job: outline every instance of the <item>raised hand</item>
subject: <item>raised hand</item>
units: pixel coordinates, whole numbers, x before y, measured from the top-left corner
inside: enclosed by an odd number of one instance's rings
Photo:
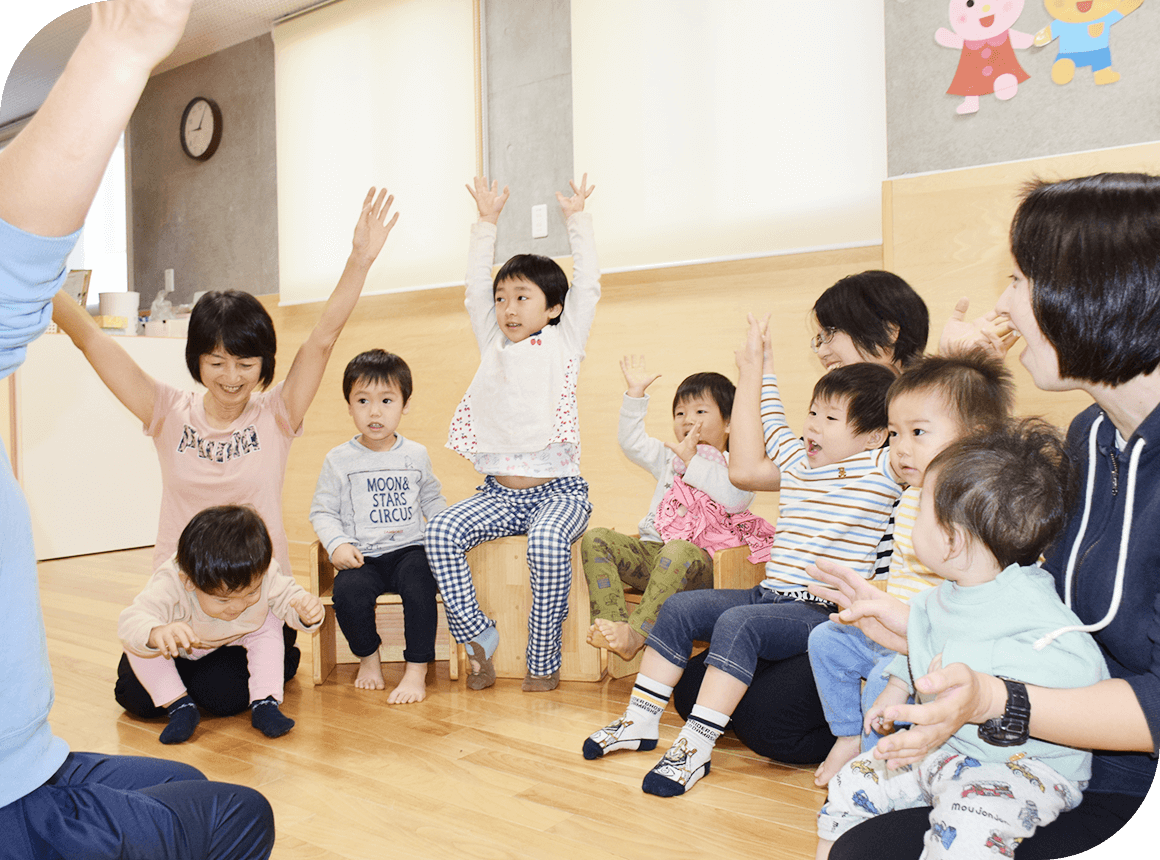
[[[183,650],[187,652],[199,644],[191,626],[185,622],[178,621],[156,627],[151,630],[147,642],[148,646],[159,651],[162,656],[170,659],[177,656]]]
[[[465,186],[476,202],[480,219],[489,223],[496,224],[510,193],[508,187],[504,186],[501,193],[498,188],[498,182],[494,181],[489,185],[486,177],[473,177],[474,188],[471,184]]]
[[[757,372],[773,372],[773,359],[768,330],[769,314],[760,321],[750,312],[747,316],[748,327],[745,342],[741,349],[735,351],[735,358],[739,370],[749,370]]]
[[[91,35],[102,44],[115,51],[121,60],[149,70],[171,53],[181,37],[192,6],[192,0],[111,0],[107,2],[91,4]]]
[[[696,454],[701,432],[702,425],[699,421],[689,430],[684,438],[680,442],[675,444],[667,441],[663,444],[687,465]]]
[[[595,188],[587,185],[587,174],[585,172],[579,189],[574,182],[570,180],[569,184],[574,193],[571,197],[566,197],[560,192],[555,193],[560,206],[563,217],[565,221],[574,214],[584,210],[585,201]]]
[[[968,322],[965,316],[969,308],[969,299],[963,296],[958,301],[940,336],[939,345],[940,354],[946,355],[978,348],[982,348],[992,356],[1001,360],[1019,337],[1006,314],[1001,314],[993,310]]]
[[[395,212],[388,222],[387,217],[394,200],[393,194],[389,196],[386,187],[379,190],[376,198],[376,188],[372,186],[365,197],[355,229],[352,244],[352,254],[368,266],[376,259],[398,218],[399,213]]]
[[[626,382],[626,392],[629,396],[637,398],[644,396],[646,389],[662,374],[649,374],[646,370],[644,355],[623,356],[619,363]]]

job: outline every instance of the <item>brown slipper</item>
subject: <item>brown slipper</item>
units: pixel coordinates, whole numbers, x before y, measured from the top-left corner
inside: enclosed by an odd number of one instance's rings
[[[469,642],[464,646],[468,652],[470,660],[478,664],[478,670],[470,672],[466,679],[466,684],[469,689],[480,690],[493,686],[496,680],[496,674],[493,663],[492,658],[486,657],[484,648],[476,642]]]
[[[528,671],[522,684],[522,690],[525,692],[545,692],[553,690],[557,688],[560,680],[560,672],[557,670],[548,675],[535,675]]]

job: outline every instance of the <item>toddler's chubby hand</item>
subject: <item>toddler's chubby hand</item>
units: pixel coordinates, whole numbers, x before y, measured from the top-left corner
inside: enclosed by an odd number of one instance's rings
[[[869,735],[872,731],[882,735],[892,734],[895,730],[895,728],[893,720],[888,720],[883,716],[886,706],[873,706],[866,714],[864,720],[864,733]]]
[[[489,186],[487,177],[473,177],[473,184],[465,186],[477,203],[480,220],[496,224],[509,196],[509,188],[505,185],[500,193],[498,186],[498,181],[492,181]]]
[[[325,612],[322,602],[318,597],[310,594],[303,594],[291,600],[290,605],[297,613],[304,625],[309,626],[319,622],[324,618]]]
[[[696,454],[701,432],[702,425],[699,421],[691,427],[683,439],[676,444],[665,442],[664,444],[687,466]]]
[[[582,178],[581,186],[579,188],[570,179],[569,184],[574,193],[572,197],[566,197],[560,192],[555,193],[560,207],[565,223],[571,215],[584,210],[585,201],[595,188],[587,185],[587,174],[585,173]]]
[[[170,659],[179,655],[181,651],[189,651],[200,644],[191,627],[185,622],[178,621],[156,627],[151,630],[147,642],[148,646],[160,652],[160,655]]]
[[[335,568],[339,570],[344,570],[362,567],[364,563],[364,558],[360,551],[350,543],[343,543],[336,547],[331,554],[331,561]]]
[[[647,388],[662,374],[649,374],[646,369],[644,355],[631,355],[622,357],[620,366],[626,382],[626,392],[629,396],[637,398],[643,397]]]

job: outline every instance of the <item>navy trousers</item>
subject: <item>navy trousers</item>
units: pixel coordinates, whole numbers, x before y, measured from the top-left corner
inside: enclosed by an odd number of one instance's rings
[[[274,842],[274,820],[271,806],[260,793],[247,787],[207,781],[200,771],[187,765],[162,759],[71,752],[60,769],[40,788],[0,809],[0,860],[217,860],[262,860],[270,855]]]

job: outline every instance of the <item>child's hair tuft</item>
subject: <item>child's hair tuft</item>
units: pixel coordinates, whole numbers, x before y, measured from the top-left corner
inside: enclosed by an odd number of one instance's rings
[[[217,595],[247,588],[269,568],[272,557],[272,544],[267,528],[257,511],[249,505],[223,505],[204,509],[192,518],[179,537],[176,560],[179,570],[188,577],[200,592]]]
[[[729,422],[736,389],[734,383],[722,374],[714,372],[699,372],[686,377],[679,385],[674,396],[672,408],[674,415],[678,406],[682,401],[707,394],[714,400],[724,420]]]
[[[811,402],[819,400],[844,400],[847,405],[847,420],[853,430],[860,434],[883,430],[887,428],[886,394],[896,377],[895,372],[887,366],[866,362],[837,367],[821,377],[814,387]]]
[[[344,399],[349,403],[352,390],[360,380],[371,383],[394,384],[398,387],[405,406],[409,402],[413,389],[412,373],[406,362],[399,356],[379,348],[375,348],[358,354],[348,362],[344,371],[342,385]]]
[[[567,277],[559,265],[549,257],[535,254],[518,254],[509,259],[498,271],[493,282],[493,295],[500,282],[512,279],[524,279],[538,287],[544,295],[548,309],[557,305],[563,308],[569,287]],[[563,312],[548,321],[548,325],[557,325]]]
[[[1033,565],[1063,527],[1075,493],[1075,470],[1064,439],[1057,429],[1038,418],[1029,418],[965,437],[944,449],[929,464],[927,474],[934,476],[933,494],[936,520],[947,532],[959,525],[984,545],[1003,569],[1012,564]]]
[[[990,428],[1009,420],[1014,406],[1014,387],[1013,376],[1000,360],[979,349],[945,355],[923,356],[906,368],[890,387],[886,397],[887,410],[897,396],[911,393],[933,391],[939,394],[964,433]]]

